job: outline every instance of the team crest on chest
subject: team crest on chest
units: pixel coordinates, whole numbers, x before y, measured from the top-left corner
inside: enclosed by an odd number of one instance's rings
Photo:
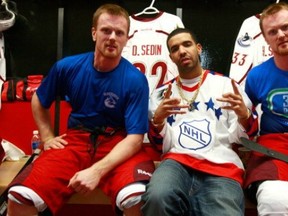
[[[106,107],[111,108],[115,108],[117,102],[119,98],[117,95],[112,92],[105,92],[104,95],[105,98],[104,103]]]
[[[179,127],[180,127],[179,143],[183,148],[187,149],[194,150],[202,149],[206,147],[210,144],[212,137],[211,138],[211,133],[209,128],[210,124],[206,119],[202,119],[204,120],[195,120],[187,122],[183,122]]]

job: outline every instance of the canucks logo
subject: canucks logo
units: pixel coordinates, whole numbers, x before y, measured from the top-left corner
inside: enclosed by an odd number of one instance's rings
[[[251,38],[247,32],[246,32],[244,36],[242,36],[237,39],[237,43],[242,47],[248,47],[250,46],[252,41],[252,36]]]
[[[109,108],[115,108],[117,101],[120,98],[117,95],[112,92],[107,92],[105,93],[104,94],[105,99],[104,102],[105,106]]]
[[[183,148],[193,150],[203,149],[209,145],[211,141],[211,133],[209,129],[210,122],[209,122],[205,119],[201,120],[195,120],[188,122],[183,122],[180,126],[180,130],[179,143]]]
[[[288,89],[286,88],[278,88],[280,89],[275,89],[269,92],[269,93],[267,96],[268,109],[272,111],[274,114],[288,118]]]

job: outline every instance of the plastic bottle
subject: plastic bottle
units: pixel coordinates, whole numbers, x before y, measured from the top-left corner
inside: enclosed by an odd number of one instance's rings
[[[34,130],[33,133],[33,134],[31,141],[32,153],[32,155],[35,151],[39,146],[41,141],[38,130]]]

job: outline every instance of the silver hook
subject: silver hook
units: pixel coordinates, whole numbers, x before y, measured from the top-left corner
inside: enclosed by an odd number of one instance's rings
[[[155,2],[155,0],[152,0],[152,1],[149,7],[153,7],[153,6]]]
[[[7,11],[13,15],[11,16],[15,16],[13,12],[8,8],[8,4],[6,0],[2,0],[1,6],[2,5],[4,5],[6,10]]]
[[[9,28],[14,25],[15,21],[15,13],[11,11],[8,7],[8,2],[7,4],[6,0],[2,0],[2,1],[1,5],[4,6],[9,15],[11,15],[11,18],[2,20],[0,20],[0,32],[1,32]]]

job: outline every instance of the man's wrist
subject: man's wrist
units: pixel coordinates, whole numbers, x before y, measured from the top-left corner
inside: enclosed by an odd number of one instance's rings
[[[241,117],[239,116],[238,115],[239,120],[248,120],[250,117],[252,113],[250,109],[248,108],[247,107],[247,112],[246,116]]]
[[[162,122],[158,121],[155,121],[155,120],[154,116],[151,120],[151,124],[156,128],[158,129],[161,128],[162,129],[163,125],[164,127],[165,121],[160,121]]]
[[[55,138],[53,137],[55,136],[50,136],[48,137],[43,140],[42,139],[42,143],[45,143]]]

